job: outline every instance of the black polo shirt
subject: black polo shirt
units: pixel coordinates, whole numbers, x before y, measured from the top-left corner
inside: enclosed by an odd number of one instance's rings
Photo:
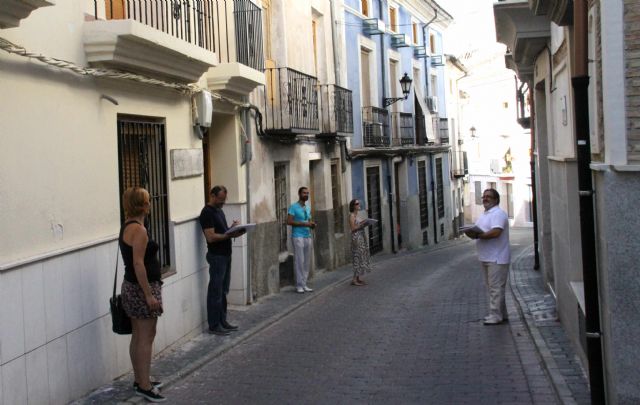
[[[199,219],[202,230],[213,228],[215,233],[220,234],[224,234],[229,229],[225,215],[222,209],[211,206],[207,204],[202,210]],[[231,256],[232,252],[232,243],[230,238],[219,242],[207,243],[208,249],[209,252],[215,255],[227,256]]]

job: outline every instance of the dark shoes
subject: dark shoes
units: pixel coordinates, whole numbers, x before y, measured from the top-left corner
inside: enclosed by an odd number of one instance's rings
[[[233,325],[229,323],[225,320],[226,321],[221,322],[221,326],[225,329],[230,331],[234,331],[238,329],[238,327],[237,325]]]
[[[165,402],[166,398],[160,394],[158,388],[154,386],[149,390],[142,390],[139,385],[134,388],[136,395],[140,396],[151,402]]]
[[[220,325],[219,325],[214,328],[209,328],[208,331],[209,334],[212,334],[220,336],[226,336],[230,334],[230,332],[229,330],[225,329]]]
[[[151,381],[151,386],[159,389],[163,387],[164,385],[162,382],[158,381]],[[136,382],[133,383],[133,388],[135,389],[140,385]]]

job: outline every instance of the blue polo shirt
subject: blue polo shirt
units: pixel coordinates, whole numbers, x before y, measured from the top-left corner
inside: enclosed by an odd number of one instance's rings
[[[290,206],[287,214],[292,215],[294,221],[299,222],[307,222],[311,220],[311,211],[309,205],[301,206],[298,201]],[[311,228],[304,226],[292,226],[292,232],[291,236],[295,238],[311,238]]]

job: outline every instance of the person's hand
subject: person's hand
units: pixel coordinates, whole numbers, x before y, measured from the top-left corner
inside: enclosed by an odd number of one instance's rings
[[[465,235],[472,239],[477,239],[478,237],[478,233],[475,232],[470,229],[465,231],[464,230]]]
[[[232,238],[235,238],[241,236],[246,233],[246,229],[242,229],[231,233],[228,235]]]
[[[161,306],[159,301],[152,295],[145,297],[148,306],[151,311],[157,311],[161,309]]]
[[[231,225],[230,228],[232,228],[240,224],[240,221],[236,220],[234,220]]]
[[[309,221],[308,225],[311,229],[315,229],[316,225],[317,224],[313,221]]]

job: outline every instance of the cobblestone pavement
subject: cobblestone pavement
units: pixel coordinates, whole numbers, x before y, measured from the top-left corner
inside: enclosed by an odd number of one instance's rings
[[[557,318],[556,311],[556,303],[553,295],[545,290],[540,272],[532,271],[535,262],[532,244],[513,260],[511,274],[511,288],[521,307],[526,323],[529,327],[529,331],[537,346],[547,371],[555,386],[559,397],[564,404],[591,404],[590,393],[586,374],[572,348],[564,330]]]
[[[242,328],[228,338],[202,334],[175,346],[154,360],[152,371],[156,377],[167,383],[164,393],[171,403],[364,403],[483,404],[554,404],[559,396],[566,404],[569,380],[554,379],[540,354],[550,349],[537,347],[534,343],[545,344],[544,339],[535,339],[536,326],[525,323],[528,308],[521,310],[509,293],[507,303],[511,323],[497,326],[484,326],[481,322],[486,306],[485,293],[473,246],[468,240],[446,242],[420,251],[375,257],[374,271],[367,278],[370,284],[365,287],[349,286],[350,267],[320,274],[312,281],[317,292],[299,295],[289,289],[242,310],[231,311],[230,318]],[[76,402],[81,403],[141,402],[132,396],[130,374]],[[531,242],[531,230],[512,230],[513,257],[521,258]]]

